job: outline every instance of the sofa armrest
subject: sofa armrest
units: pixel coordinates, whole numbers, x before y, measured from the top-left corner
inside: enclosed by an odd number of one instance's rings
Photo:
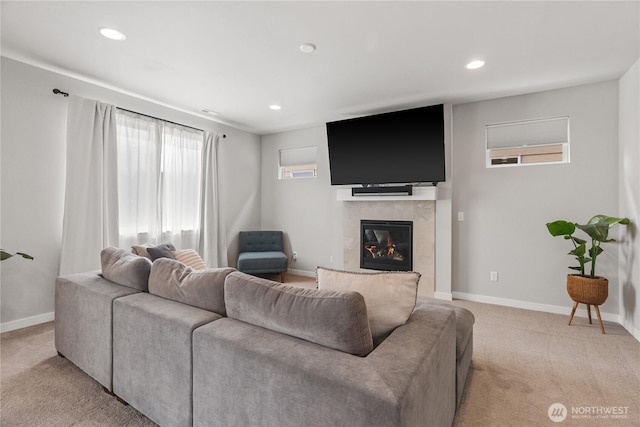
[[[55,287],[55,346],[57,351],[108,389],[112,390],[112,304],[115,299],[138,293],[138,290],[116,284],[105,279],[97,271],[64,276],[56,278]]]
[[[314,426],[318,425],[347,426],[442,426],[451,424],[455,411],[455,332],[454,315],[450,310],[435,307],[416,309],[406,324],[396,329],[385,341],[366,357],[358,357],[232,319],[222,319],[194,330],[194,425],[245,425]]]

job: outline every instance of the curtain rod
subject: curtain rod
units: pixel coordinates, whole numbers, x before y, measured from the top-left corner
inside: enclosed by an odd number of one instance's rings
[[[190,126],[178,123],[157,117],[141,113],[123,108],[119,107],[116,107],[117,109],[150,118],[163,121],[169,123],[188,128],[203,132],[205,132],[204,130]],[[64,97],[68,97],[69,93],[64,92],[54,87],[53,93],[57,95],[61,95]],[[222,134],[222,138],[226,138],[226,134]]]

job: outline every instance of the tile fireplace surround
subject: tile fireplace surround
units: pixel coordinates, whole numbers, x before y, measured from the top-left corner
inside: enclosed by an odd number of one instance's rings
[[[413,221],[413,270],[421,273],[421,277],[418,290],[420,296],[433,297],[435,288],[435,200],[395,200],[393,201],[351,201],[343,204],[344,268],[349,271],[375,271],[373,270],[360,270],[360,220],[390,220]]]

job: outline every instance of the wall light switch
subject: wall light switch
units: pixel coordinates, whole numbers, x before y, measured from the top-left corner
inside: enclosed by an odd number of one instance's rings
[[[490,280],[492,281],[496,281],[497,283],[498,279],[498,272],[490,272]]]
[[[464,212],[458,212],[457,215],[458,221],[464,221]]]

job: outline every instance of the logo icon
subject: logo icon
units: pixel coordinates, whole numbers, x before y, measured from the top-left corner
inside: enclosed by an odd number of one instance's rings
[[[557,423],[561,422],[565,420],[568,414],[567,409],[562,403],[553,403],[548,409],[548,416],[551,421]]]

